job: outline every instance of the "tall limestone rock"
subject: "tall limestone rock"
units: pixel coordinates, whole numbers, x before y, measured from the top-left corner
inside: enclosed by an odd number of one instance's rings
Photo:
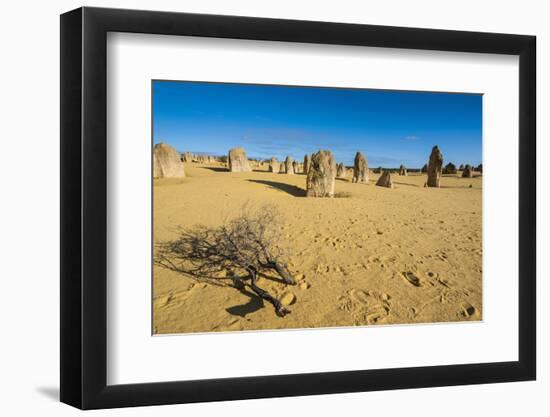
[[[229,150],[228,155],[228,167],[230,172],[248,172],[252,171],[246,153],[244,149],[240,147],[236,147],[238,148],[233,148]]]
[[[280,165],[278,160],[274,157],[272,157],[269,164],[269,172],[278,173],[279,173]]]
[[[346,178],[347,174],[347,172],[342,162],[337,165],[337,175],[336,173],[337,178],[344,179]]]
[[[471,165],[467,164],[466,164],[462,173],[462,177],[465,178],[472,178],[473,176],[473,169]]]
[[[334,193],[336,172],[336,164],[332,152],[324,150],[320,150],[312,156],[306,182],[306,197],[333,197]]]
[[[184,165],[178,152],[170,145],[163,143],[159,143],[154,146],[153,153],[153,178],[170,178],[185,177]]]
[[[307,175],[308,173],[311,161],[311,156],[308,154],[307,153],[304,157],[303,168],[303,173]]]
[[[399,170],[399,175],[402,176],[406,176],[408,175],[406,167],[402,164],[401,163]]]
[[[352,181],[354,183],[368,183],[368,165],[366,159],[361,152],[357,152],[354,161],[354,169]]]
[[[284,162],[285,168],[285,173],[288,174],[294,174],[293,159],[292,157],[288,156],[287,156]]]
[[[432,151],[429,158],[427,176],[428,174],[428,179],[426,185],[428,187],[440,187],[440,181],[442,173],[443,160],[443,156],[437,145],[432,148]]]

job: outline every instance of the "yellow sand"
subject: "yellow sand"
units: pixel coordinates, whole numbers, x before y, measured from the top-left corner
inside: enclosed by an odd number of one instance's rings
[[[269,172],[231,173],[216,165],[193,164],[186,164],[186,178],[154,180],[154,241],[165,241],[176,237],[175,228],[197,225],[219,226],[225,218],[237,216],[246,202],[259,206],[265,203],[277,205],[284,218],[283,240],[279,244],[288,251],[289,269],[300,282],[295,286],[288,286],[266,278],[260,278],[259,285],[285,301],[296,300],[288,307],[292,312],[284,318],[276,316],[272,305],[254,296],[249,296],[232,287],[207,284],[155,265],[154,270],[153,326],[155,334],[270,329],[480,320],[482,311],[482,176],[467,179],[456,176],[443,176],[441,189],[423,188],[426,175],[393,176],[395,189],[373,186],[379,175],[371,173],[370,184],[352,184],[350,180],[336,180],[336,192],[351,193],[347,198],[321,199],[298,196],[295,187],[305,188],[305,175],[274,174]]]

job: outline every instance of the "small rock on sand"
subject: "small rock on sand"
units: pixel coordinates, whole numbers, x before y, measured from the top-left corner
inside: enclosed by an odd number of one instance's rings
[[[296,300],[296,296],[292,293],[291,292],[287,292],[281,297],[280,301],[284,306],[288,306],[293,304]]]
[[[391,175],[389,171],[382,171],[382,173],[378,180],[377,179],[376,185],[379,186],[389,188],[393,188],[393,181],[391,177]]]

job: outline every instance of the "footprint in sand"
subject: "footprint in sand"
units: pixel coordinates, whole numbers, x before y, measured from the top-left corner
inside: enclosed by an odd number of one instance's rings
[[[403,272],[402,275],[406,280],[408,283],[416,287],[421,287],[423,284],[418,275],[413,272],[407,271],[409,272]]]
[[[244,328],[242,321],[238,318],[229,318],[229,319],[215,326],[210,330],[213,331],[219,331],[223,332],[228,331],[232,331],[243,330]]]
[[[310,288],[310,284],[306,282],[302,282],[299,287],[300,287],[301,290],[306,290]]]
[[[351,289],[343,296],[339,297],[340,307],[341,310],[349,312],[353,318],[355,325],[374,324],[384,322],[390,313],[390,301],[391,297],[387,294],[373,291],[364,291],[360,289]]]
[[[368,303],[370,297],[369,294],[364,291],[355,289],[351,289],[348,294],[352,299],[352,300],[359,303]]]
[[[458,314],[464,318],[468,319],[477,320],[481,317],[480,316],[479,312],[475,307],[470,304],[466,302],[464,303],[463,303],[461,307],[462,307]]]
[[[183,304],[195,291],[205,289],[208,285],[205,283],[192,283],[187,290],[172,292],[166,295],[155,297],[154,302],[155,307],[160,309],[171,310],[177,308]]]
[[[342,239],[338,238],[330,237],[328,237],[324,239],[324,243],[328,245],[331,245],[333,248],[338,249],[341,247],[343,242]]]
[[[412,320],[414,320],[417,316],[419,312],[419,310],[417,308],[413,307],[412,306],[409,310],[408,314],[408,318]]]
[[[172,298],[172,294],[170,294],[168,295],[156,297],[154,299],[154,303],[157,307],[161,308],[166,306],[171,302]]]

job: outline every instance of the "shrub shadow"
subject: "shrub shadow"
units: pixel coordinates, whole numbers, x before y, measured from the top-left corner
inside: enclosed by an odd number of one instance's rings
[[[235,316],[244,317],[248,314],[252,313],[259,310],[264,307],[264,303],[262,298],[251,292],[241,288],[240,292],[249,297],[249,301],[244,304],[242,304],[226,308],[226,311],[230,314]]]

